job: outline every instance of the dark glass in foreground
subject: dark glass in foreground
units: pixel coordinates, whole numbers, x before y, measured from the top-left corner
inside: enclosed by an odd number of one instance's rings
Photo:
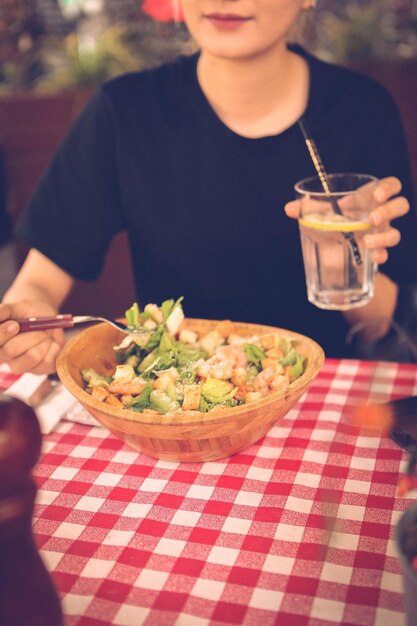
[[[0,622],[1,626],[64,626],[60,602],[53,582],[37,550],[32,531],[32,518],[34,502],[37,489],[31,471],[39,457],[41,446],[41,433],[36,415],[30,407],[16,398],[0,396]]]

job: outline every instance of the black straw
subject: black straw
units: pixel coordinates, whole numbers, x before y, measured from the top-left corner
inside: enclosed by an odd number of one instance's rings
[[[319,178],[325,193],[328,197],[334,212],[339,215],[344,215],[336,199],[332,195],[329,178],[315,143],[308,129],[305,119],[304,118],[297,121],[303,135],[310,155]],[[356,241],[352,233],[343,233],[344,237],[348,240],[355,263],[358,265],[362,265],[362,258]]]

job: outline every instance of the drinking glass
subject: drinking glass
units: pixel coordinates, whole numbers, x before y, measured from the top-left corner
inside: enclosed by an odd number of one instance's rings
[[[378,180],[371,175],[351,173],[337,173],[327,175],[327,181],[331,191],[326,193],[319,177],[312,177],[297,182],[295,186],[296,197],[300,200],[300,211],[299,224],[308,300],[317,307],[324,309],[347,310],[367,304],[373,296],[374,288],[374,279],[377,267],[372,258],[372,252],[365,248],[363,240],[366,235],[376,229],[369,224],[369,213],[379,204],[373,196]]]

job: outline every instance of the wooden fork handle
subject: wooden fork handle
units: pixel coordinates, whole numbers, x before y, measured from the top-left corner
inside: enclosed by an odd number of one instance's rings
[[[14,320],[20,325],[20,332],[24,332],[53,329],[64,328],[70,328],[74,326],[73,316],[70,314],[60,314],[55,316],[37,317],[23,318]]]

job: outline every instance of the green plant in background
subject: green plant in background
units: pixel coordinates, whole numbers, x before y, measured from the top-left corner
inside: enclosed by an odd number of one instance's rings
[[[417,58],[417,2],[413,0],[351,0],[347,1],[329,0],[319,0],[313,27],[307,33],[308,47],[319,56],[327,60],[344,64],[354,64],[378,61],[401,61],[411,58]]]
[[[174,25],[157,25],[147,19],[148,23],[118,24],[104,28],[96,37],[90,32],[82,32],[72,33],[62,40],[46,41],[39,52],[38,57],[46,72],[36,82],[36,89],[59,90],[77,87],[91,87],[122,73],[138,70],[155,65],[171,58],[177,54],[186,50],[188,42],[187,37],[178,37],[178,30],[174,31]]]
[[[93,86],[121,73],[153,66],[194,49],[194,45],[183,23],[173,21],[171,0],[60,0],[55,5],[54,27],[42,13],[43,0],[0,0],[0,93],[18,89],[59,90]],[[317,9],[304,15],[293,38],[323,59],[344,64],[366,63],[380,60],[400,61],[410,58],[417,58],[417,0],[318,0]]]
[[[0,0],[0,90],[7,90],[18,84],[25,84],[29,78],[32,66],[29,60],[39,28],[32,2],[28,0]]]
[[[106,29],[93,45],[83,45],[78,34],[72,33],[62,40],[48,40],[39,52],[39,59],[46,71],[36,82],[36,88],[44,90],[59,90],[77,87],[85,88],[95,85],[121,73],[141,68],[144,64],[138,56],[130,48],[126,40],[125,26],[117,25]]]
[[[26,89],[49,91],[91,87],[119,74],[156,65],[172,58],[178,54],[192,49],[190,38],[183,24],[170,21],[159,21],[141,11],[142,0],[120,0],[116,3],[102,0],[61,0],[57,3],[52,26],[39,9],[42,5],[42,0],[35,4],[29,0],[0,0],[0,92],[5,92]],[[2,45],[2,33],[7,33],[8,45]]]
[[[53,45],[46,41],[41,48],[41,62],[45,68],[45,75],[36,84],[37,88],[62,89],[93,86],[119,74],[152,66],[170,59],[184,51],[189,41],[189,36],[183,24],[174,22],[174,16],[153,14],[153,0],[119,0],[118,4],[102,0],[59,0],[63,15],[72,20],[73,29],[70,35]],[[171,0],[157,0],[157,8],[161,9],[161,2],[167,2],[171,6]]]
[[[384,26],[384,17],[379,3],[369,2],[367,4],[350,2],[345,8],[343,14],[338,14],[330,10],[323,10],[317,22],[316,37],[316,47],[322,57],[332,61],[341,62],[360,62],[375,58],[382,58],[388,55],[388,45],[383,36]]]

